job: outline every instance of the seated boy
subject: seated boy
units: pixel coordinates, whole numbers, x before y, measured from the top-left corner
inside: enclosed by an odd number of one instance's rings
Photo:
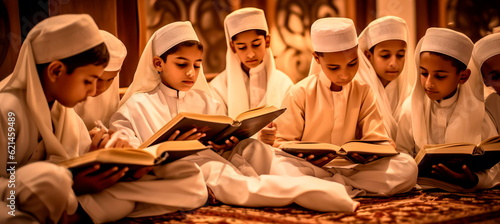
[[[413,50],[407,44],[409,39],[408,34],[408,29],[405,21],[399,17],[391,16],[385,16],[377,19],[371,22],[363,31],[359,36],[359,49],[358,53],[360,61],[360,65],[357,78],[362,80],[369,84],[375,95],[377,104],[377,108],[383,117],[384,125],[388,134],[392,139],[396,139],[397,127],[397,122],[402,104],[411,92],[415,71],[411,69],[413,65],[407,53]]]
[[[109,119],[118,109],[120,99],[119,92],[119,74],[124,60],[127,54],[127,50],[125,46],[117,37],[106,31],[100,29],[100,32],[103,37],[110,55],[110,60],[103,73],[96,82],[96,93],[91,97],[87,98],[87,100],[76,105],[74,108],[77,113],[83,120],[88,130],[90,130],[96,127],[95,121],[100,120],[106,127],[109,126]]]
[[[389,139],[385,131],[381,117],[377,110],[373,94],[368,85],[353,79],[358,69],[357,38],[356,31],[352,20],[344,18],[323,18],[314,22],[311,28],[311,36],[314,58],[310,76],[301,81],[291,88],[284,100],[282,107],[287,108],[284,114],[279,117],[276,122],[279,127],[283,127],[278,130],[276,146],[291,141],[311,141],[329,143],[340,145],[348,141],[357,139],[368,140]],[[319,158],[307,155],[305,160],[286,153],[278,149],[272,150],[254,146],[251,150],[237,151],[255,167],[261,166],[260,172],[280,175],[295,176],[311,175],[343,184],[351,197],[358,195],[390,195],[410,190],[415,185],[417,169],[414,160],[407,155],[398,155],[393,157],[380,159],[365,165],[359,165],[352,169],[330,170],[334,175],[321,167],[331,160],[334,156]]]
[[[9,151],[0,157],[2,164],[0,192],[3,196],[0,217],[2,223],[23,222],[57,223],[66,221],[87,223],[92,222],[102,223],[122,218],[126,216],[138,216],[164,213],[182,208],[192,209],[205,203],[207,193],[200,173],[193,163],[155,168],[155,173],[167,173],[161,178],[171,178],[175,181],[189,181],[189,187],[182,186],[182,191],[192,200],[179,199],[180,192],[174,190],[176,185],[168,186],[166,180],[150,181],[124,182],[116,183],[128,172],[128,167],[101,168],[98,164],[73,175],[69,170],[52,163],[79,156],[91,149],[100,149],[108,140],[100,130],[91,140],[84,124],[71,107],[95,94],[97,80],[101,75],[109,60],[109,54],[97,27],[89,15],[62,15],[48,18],[37,24],[29,33],[21,48],[19,59],[13,72],[0,88],[1,114],[0,124],[2,128],[0,132],[0,145]],[[130,175],[139,179],[151,168],[144,168]],[[179,170],[179,167],[187,168],[181,177],[167,169]],[[128,146],[119,140],[114,146]],[[173,200],[157,199],[161,196]],[[145,195],[148,191],[152,195]]]
[[[273,105],[279,108],[287,91],[293,84],[290,78],[282,72],[276,69],[273,55],[270,46],[271,38],[263,10],[249,7],[236,10],[227,16],[224,22],[224,26],[227,46],[226,61],[226,69],[209,83],[214,91],[216,99],[220,101],[224,109],[230,117],[235,117],[239,114],[253,108],[266,105]],[[273,145],[277,126],[272,122],[260,132],[259,139],[268,144]]]
[[[399,124],[396,142],[398,150],[408,154],[414,156],[427,144],[437,144],[461,142],[479,143],[480,141],[497,134],[496,130],[490,118],[486,115],[483,100],[483,91],[478,74],[472,74],[467,67],[473,48],[473,43],[468,37],[461,33],[446,28],[429,28],[424,36],[419,42],[416,49],[417,55],[415,60],[419,70],[419,77],[416,81],[413,92],[404,104]],[[480,181],[477,174],[473,173],[464,165],[461,172],[452,171],[442,164],[437,164],[433,167],[435,173],[446,181],[457,184],[465,188],[474,188]]]

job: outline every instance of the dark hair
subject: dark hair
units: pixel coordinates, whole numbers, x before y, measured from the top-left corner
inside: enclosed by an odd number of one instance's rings
[[[90,49],[83,52],[60,60],[67,68],[67,73],[69,74],[73,73],[76,68],[88,65],[95,65],[97,66],[102,65],[106,67],[109,61],[109,53],[106,46],[104,42]],[[50,63],[38,64],[36,65],[37,69],[39,75],[41,75],[43,71]]]
[[[374,53],[374,49],[377,44],[376,44],[370,48],[369,51],[370,52],[373,54]]]
[[[443,60],[452,62],[451,63],[451,65],[457,69],[457,74],[467,69],[467,65],[455,58],[441,53],[429,51],[425,51],[432,55],[440,56],[439,57]]]
[[[203,52],[203,46],[201,43],[201,42],[194,40],[189,40],[180,43],[174,46],[169,49],[159,57],[162,59],[164,60],[162,61],[166,61],[167,56],[176,53],[180,48],[181,47],[186,47],[197,46],[198,49]]]
[[[320,57],[324,57],[324,53],[323,52],[319,52],[315,51],[316,54]]]
[[[256,31],[257,35],[263,35],[264,37],[267,36],[267,32],[265,30],[255,29],[250,29]],[[237,39],[237,35],[241,33],[241,32],[237,34],[236,34],[231,37],[231,40],[234,41]],[[246,30],[246,31],[250,31],[251,30]],[[245,32],[245,31],[241,31],[244,32]]]

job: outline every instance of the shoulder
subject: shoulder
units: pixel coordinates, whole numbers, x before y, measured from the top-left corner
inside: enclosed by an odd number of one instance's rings
[[[225,69],[224,71],[219,74],[214,78],[211,80],[209,84],[212,86],[219,86],[226,85],[227,75],[227,73]]]
[[[198,89],[192,89],[186,92],[186,97],[188,97],[192,99],[198,99],[207,103],[208,104],[214,104],[219,105],[220,103],[213,97],[206,92],[202,90]]]
[[[274,75],[277,79],[281,81],[281,84],[286,85],[293,85],[293,81],[291,80],[290,76],[289,76],[285,73],[277,69],[275,71],[274,69],[273,77]]]
[[[14,112],[18,111],[20,112],[26,110],[27,106],[26,99],[26,90],[16,89],[15,90],[11,90],[2,92],[0,92],[0,101],[2,105],[1,107],[0,107],[2,111],[8,112],[12,111]]]

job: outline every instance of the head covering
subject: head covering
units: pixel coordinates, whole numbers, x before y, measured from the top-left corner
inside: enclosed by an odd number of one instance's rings
[[[127,90],[120,102],[120,106],[136,92],[148,92],[156,88],[161,82],[161,78],[154,66],[153,61],[153,56],[160,56],[168,50],[182,42],[192,40],[199,41],[192,25],[189,21],[180,21],[168,24],[157,30],[151,37],[145,47],[139,61],[134,77],[133,81]],[[212,97],[212,92],[208,85],[202,68],[201,68],[197,79],[192,89],[199,89],[207,93]]]
[[[63,106],[56,101],[50,110],[36,68],[36,63],[47,63],[69,57],[90,49],[104,42],[97,27],[91,16],[84,14],[66,14],[47,18],[34,26],[27,36],[21,48],[13,73],[0,86],[0,92],[15,91],[21,90],[26,92],[26,99],[19,99],[27,103],[27,114],[31,115],[30,119],[34,122],[42,138],[48,160],[57,161],[74,157],[82,153],[80,146],[82,142],[90,142],[88,135],[83,139],[80,128],[81,121],[77,114],[71,109]],[[69,205],[77,205],[76,198],[69,198]],[[69,214],[75,211],[76,207],[67,209]],[[60,217],[50,217],[57,221]],[[22,159],[24,155],[15,155]]]
[[[483,122],[485,111],[483,99],[483,90],[480,78],[478,74],[472,73],[468,81],[464,84],[459,85],[458,97],[455,109],[448,123],[447,129],[445,132],[445,143],[460,142],[472,142],[479,143],[481,140],[481,126]],[[453,57],[467,65],[469,62],[473,47],[473,42],[466,36],[462,33],[445,28],[429,28],[424,36],[419,42],[415,51],[415,62],[418,68],[420,64],[420,53],[427,51],[436,52]],[[428,144],[428,129],[427,125],[430,118],[430,113],[431,101],[426,95],[422,86],[417,77],[411,97],[412,128],[416,145],[421,149],[426,144]]]
[[[88,97],[86,101],[79,104],[74,107],[75,111],[79,114],[89,130],[95,127],[94,121],[100,120],[107,126],[111,116],[117,111],[120,99],[119,94],[119,72],[111,84],[111,85],[106,91],[95,97]],[[110,58],[107,66],[103,71],[119,71],[127,54],[127,50],[124,44],[116,37],[112,34],[104,30],[100,30],[100,33],[103,38],[109,52]]]
[[[311,27],[311,37],[312,47],[315,52],[320,52],[324,53],[333,52],[338,52],[350,49],[356,47],[358,44],[356,29],[352,20],[347,18],[331,17],[318,19],[314,22]],[[312,58],[311,63],[309,75],[320,73],[321,69],[320,65]]]
[[[228,115],[231,117],[235,117],[240,113],[250,109],[249,102],[249,97],[244,79],[245,74],[241,67],[241,61],[237,55],[237,54],[232,51],[230,45],[233,36],[242,32],[250,30],[264,30],[269,35],[269,31],[264,12],[263,10],[249,7],[236,10],[228,15],[224,21],[224,27],[227,46],[226,59],[226,66],[228,93]],[[263,62],[267,76],[267,86],[265,98],[267,104],[280,107],[282,99],[280,97],[283,90],[275,87],[273,89],[273,83],[278,82],[279,78],[275,73],[276,67],[273,54],[270,48],[267,47]]]
[[[481,72],[481,68],[485,61],[494,56],[500,54],[500,33],[494,33],[484,37],[476,42],[472,54],[472,59],[474,63],[469,65],[474,73],[475,72],[482,78]],[[484,86],[484,96],[485,98],[491,94],[497,92],[493,88],[489,86],[489,87]]]
[[[402,19],[394,16],[385,16],[377,19],[371,22],[358,37],[359,44],[358,53],[360,64],[358,74],[355,78],[360,79],[369,84],[374,92],[377,99],[377,107],[380,113],[384,115],[383,118],[385,127],[391,138],[395,139],[397,131],[397,122],[401,110],[401,106],[406,98],[410,95],[415,77],[414,63],[410,59],[413,52],[408,43],[409,39],[407,23]],[[405,63],[398,78],[392,81],[391,85],[396,85],[399,95],[398,101],[395,110],[391,109],[391,104],[383,86],[374,68],[369,59],[365,56],[364,52],[368,51],[376,45],[387,40],[401,40],[408,44],[405,55]]]

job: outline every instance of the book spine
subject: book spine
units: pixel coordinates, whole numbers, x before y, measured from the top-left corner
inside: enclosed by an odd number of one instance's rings
[[[233,133],[241,124],[240,122],[236,122],[226,128],[216,136],[214,138],[212,141],[216,144],[224,144],[224,141],[230,137]]]

